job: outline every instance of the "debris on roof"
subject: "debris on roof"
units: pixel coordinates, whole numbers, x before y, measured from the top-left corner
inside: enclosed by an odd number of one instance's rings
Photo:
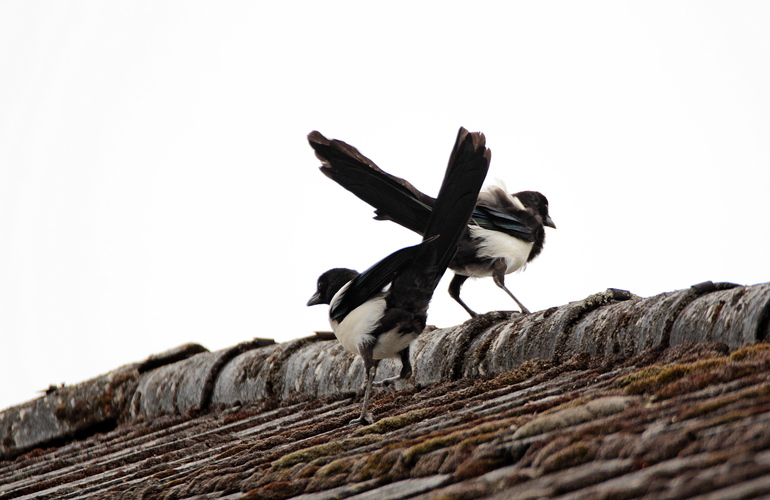
[[[770,283],[748,286],[708,283],[643,299],[624,291],[610,290],[564,306],[530,314],[493,312],[452,328],[426,330],[413,345],[414,378],[392,390],[377,391],[371,405],[376,423],[362,427],[346,425],[357,413],[363,375],[362,363],[335,342],[316,336],[278,344],[260,338],[214,353],[192,344],[73,386],[67,386],[0,413],[0,499],[13,498],[318,499],[615,498],[752,498],[770,494],[770,346]],[[398,365],[383,361],[379,377],[394,376]]]

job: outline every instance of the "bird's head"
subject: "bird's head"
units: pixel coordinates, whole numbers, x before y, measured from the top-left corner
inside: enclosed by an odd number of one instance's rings
[[[322,304],[330,304],[333,297],[344,285],[359,275],[359,273],[353,270],[344,268],[334,268],[323,273],[317,280],[317,288],[315,293],[307,303],[307,306]]]
[[[513,194],[513,196],[519,199],[524,206],[532,210],[541,217],[544,226],[556,228],[555,224],[549,214],[549,206],[547,198],[539,192],[535,191],[524,191]]]

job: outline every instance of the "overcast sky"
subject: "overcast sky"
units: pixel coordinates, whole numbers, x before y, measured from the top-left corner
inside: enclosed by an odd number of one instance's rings
[[[33,399],[50,384],[73,384],[190,341],[216,351],[259,336],[285,341],[328,329],[326,306],[305,307],[319,274],[330,267],[365,268],[398,248],[419,242],[419,237],[394,224],[372,221],[370,208],[319,173],[306,136],[312,129],[353,144],[383,168],[435,196],[459,126],[484,132],[493,157],[488,180],[503,179],[511,191],[537,190],[547,195],[557,230],[548,230],[545,251],[522,273],[507,276],[508,286],[532,311],[565,304],[615,286],[646,297],[708,280],[753,284],[770,280],[770,4],[763,2],[384,2],[142,2],[37,2],[5,0],[0,7],[0,408]],[[475,310],[515,309],[515,304],[487,278],[466,283],[463,296]],[[446,295],[449,274],[438,287],[428,321],[444,328],[467,320],[467,314]]]

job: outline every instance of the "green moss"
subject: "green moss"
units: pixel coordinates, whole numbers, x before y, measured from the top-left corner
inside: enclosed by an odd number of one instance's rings
[[[493,379],[493,382],[501,387],[512,385],[521,382],[550,369],[555,365],[551,362],[543,359],[535,359],[524,362],[517,368],[501,374]]]
[[[308,462],[324,456],[334,455],[360,447],[365,446],[381,441],[383,439],[378,436],[365,436],[336,441],[299,450],[288,454],[272,463],[273,467],[279,469],[289,467],[299,463]]]
[[[659,393],[662,388],[688,375],[695,373],[708,371],[716,368],[723,367],[727,362],[727,358],[722,357],[698,361],[691,363],[677,363],[660,366],[653,366],[643,369],[636,373],[624,377],[619,380],[620,385],[625,387],[625,393],[631,395],[635,395],[647,393],[658,393],[659,396],[670,397]]]
[[[618,384],[622,387],[626,387],[640,381],[649,379],[655,377],[663,370],[663,366],[657,365],[649,366],[637,371],[622,377],[618,379]]]
[[[459,450],[465,450],[475,448],[481,444],[489,442],[495,439],[499,435],[499,431],[495,431],[497,432],[492,432],[475,435],[461,441],[457,446]]]
[[[374,478],[385,476],[392,470],[402,453],[401,450],[380,450],[367,458],[363,466],[358,472],[356,479],[357,482],[365,481]]]
[[[351,471],[355,463],[355,459],[348,457],[344,457],[335,460],[323,466],[316,471],[315,476],[320,477],[324,477],[333,476],[338,474],[347,473]]]
[[[296,470],[292,469],[292,476],[298,478],[312,478],[321,467],[322,466],[312,463],[306,464],[298,464],[295,467]]]
[[[304,490],[308,481],[307,479],[302,480],[282,481],[267,484],[255,490],[250,491],[243,496],[241,500],[276,500],[288,498],[301,494]]]
[[[755,365],[744,363],[730,363],[709,371],[698,372],[689,374],[681,380],[662,388],[658,391],[658,395],[663,398],[668,398],[687,393],[696,391],[709,386],[730,381],[758,373],[757,372],[760,368]]]
[[[490,458],[470,459],[464,461],[456,470],[453,475],[457,480],[462,481],[472,478],[481,476],[485,474],[501,467],[504,463],[501,459],[494,457]]]
[[[572,444],[548,457],[543,463],[543,470],[547,472],[552,472],[583,464],[593,459],[596,454],[597,445],[581,441]]]
[[[435,409],[431,408],[429,409],[419,409],[396,416],[383,418],[372,425],[357,429],[354,434],[358,436],[362,436],[370,434],[384,434],[392,431],[397,430],[435,415]]]
[[[413,465],[424,455],[433,451],[447,447],[458,443],[459,439],[457,436],[447,435],[426,440],[407,449],[404,456],[405,462],[408,465]]]
[[[625,388],[625,394],[653,394],[657,397],[665,399],[693,392],[709,386],[734,380],[755,374],[766,369],[770,355],[770,351],[764,343],[737,351],[728,356],[722,356],[686,363],[675,363],[648,367],[621,378],[618,383]],[[698,410],[694,409],[692,415],[696,415],[700,411],[709,411],[709,407],[703,407]]]
[[[732,353],[729,357],[731,360],[738,361],[742,361],[747,359],[766,358],[770,356],[770,344],[766,343],[761,343],[739,349]]]
[[[456,445],[458,450],[464,451],[475,447],[482,443],[493,440],[501,430],[509,427],[510,421],[482,424],[472,428],[461,430],[427,439],[415,444],[407,449],[404,455],[405,463],[409,465],[413,465],[423,456],[433,451]]]

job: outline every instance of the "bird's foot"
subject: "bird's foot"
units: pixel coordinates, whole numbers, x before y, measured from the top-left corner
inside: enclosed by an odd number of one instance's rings
[[[395,377],[386,378],[378,382],[376,382],[372,385],[379,387],[388,388],[394,387],[395,383],[403,377],[397,376],[393,376]]]
[[[518,310],[502,310],[500,311],[491,311],[486,314],[494,314],[492,313],[502,314],[506,316],[511,317],[522,315],[531,314],[529,311],[525,312]]]
[[[368,413],[360,415],[361,416],[350,421],[349,425],[353,426],[362,425],[371,425],[374,423],[374,419],[372,413]]]

